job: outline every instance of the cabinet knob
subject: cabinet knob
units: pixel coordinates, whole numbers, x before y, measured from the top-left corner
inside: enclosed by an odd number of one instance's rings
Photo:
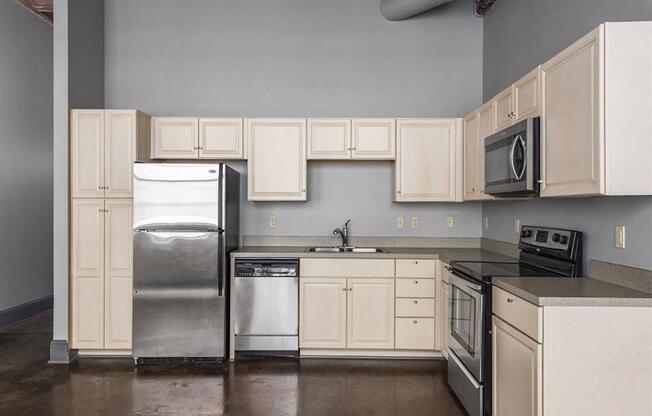
[[[416,300],[413,301],[414,304],[418,304],[418,301]]]
[[[342,291],[347,291],[347,288],[342,288]]]
[[[417,284],[420,282],[417,280],[415,280],[414,283]]]
[[[413,320],[413,324],[417,324],[419,322],[417,320]]]
[[[507,302],[510,303],[514,302],[514,299],[510,298],[507,298]]]
[[[478,190],[476,189],[478,188],[474,187],[472,189],[474,192]]]
[[[414,261],[414,264],[419,264],[419,262],[418,261]]]
[[[351,150],[356,150],[356,147],[352,147]]]

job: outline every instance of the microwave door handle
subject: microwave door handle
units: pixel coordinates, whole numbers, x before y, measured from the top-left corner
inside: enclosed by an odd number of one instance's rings
[[[510,152],[510,165],[513,173],[516,180],[521,180],[525,172],[526,166],[526,157],[524,160],[522,169],[520,173],[517,172],[514,163],[514,154],[516,146],[520,141],[525,154],[525,142],[520,134],[516,136],[516,137],[511,147]]]

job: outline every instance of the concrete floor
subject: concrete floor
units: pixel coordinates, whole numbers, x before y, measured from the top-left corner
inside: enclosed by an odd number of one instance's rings
[[[47,315],[8,329],[0,330],[0,415],[59,415],[63,416],[126,415],[323,415],[410,415],[461,416],[465,414],[447,386],[445,361],[338,360],[266,358],[247,358],[231,364],[216,366],[151,366],[136,370],[131,359],[81,359],[69,366],[47,365],[49,344],[51,337],[51,316]]]

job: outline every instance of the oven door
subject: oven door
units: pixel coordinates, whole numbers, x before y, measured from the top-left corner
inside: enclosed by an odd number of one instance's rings
[[[538,118],[524,120],[489,137],[485,141],[485,192],[489,194],[502,195],[524,195],[535,194],[539,192],[538,133]]]
[[[478,382],[483,383],[482,360],[482,344],[483,340],[482,327],[482,316],[485,299],[482,290],[482,285],[459,275],[454,270],[451,277],[450,304],[450,323],[449,348],[459,359]]]

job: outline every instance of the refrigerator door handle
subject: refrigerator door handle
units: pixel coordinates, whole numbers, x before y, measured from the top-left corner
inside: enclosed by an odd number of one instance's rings
[[[220,297],[224,296],[224,284],[226,276],[226,263],[227,259],[225,249],[225,235],[223,231],[218,234],[218,277],[217,281],[218,287],[218,296]]]

